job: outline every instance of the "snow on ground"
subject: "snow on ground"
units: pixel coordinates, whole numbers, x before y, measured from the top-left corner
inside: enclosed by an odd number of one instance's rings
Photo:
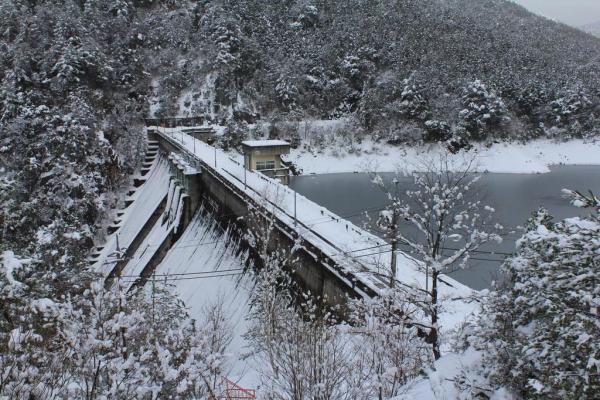
[[[274,214],[289,227],[294,227],[294,214],[299,222],[294,228],[298,234],[337,261],[339,266],[376,292],[387,287],[387,265],[389,261],[389,245],[382,239],[354,225],[285,186],[256,172],[244,171],[244,167],[225,153],[187,135],[176,128],[160,128],[159,132],[166,138],[175,144],[186,149],[189,155],[194,154],[210,166],[227,182],[245,193]],[[441,297],[452,299],[440,317],[440,325],[447,329],[453,329],[478,307],[470,299],[475,291],[449,277],[443,276],[439,291]],[[398,254],[397,278],[401,285],[426,288],[425,274],[420,271],[418,261],[403,253]]]
[[[552,165],[600,165],[600,141],[577,139],[565,142],[559,142],[547,139],[539,139],[524,144],[515,142],[497,143],[489,147],[478,143],[471,151],[458,153],[455,158],[462,158],[476,156],[478,170],[482,172],[511,173],[542,173],[549,172]],[[343,146],[328,146],[320,153],[316,150],[308,151],[304,148],[294,149],[287,158],[302,169],[304,174],[316,174],[350,172],[362,172],[375,169],[379,172],[392,172],[398,169],[418,170],[419,161],[426,155],[430,156],[445,150],[436,144],[417,146],[399,146],[365,140],[358,144],[354,144],[347,149]]]
[[[25,265],[30,263],[32,259],[20,259],[15,256],[14,252],[7,250],[0,255],[0,271],[8,281],[10,285],[8,286],[25,286],[14,278],[13,273],[17,272]]]
[[[426,371],[426,376],[414,380],[405,385],[406,392],[392,400],[437,400],[441,399],[468,400],[476,398],[480,394],[484,394],[492,400],[513,400],[514,396],[510,395],[506,390],[502,389],[491,391],[486,379],[481,374],[482,368],[482,353],[470,347],[462,353],[452,353],[445,355],[435,362],[433,366]]]
[[[167,194],[169,187],[170,174],[167,159],[159,153],[146,177],[146,182],[136,190],[134,194],[128,199],[134,202],[124,210],[125,212],[120,218],[121,222],[117,231],[108,237],[93,268],[98,272],[107,275],[111,272],[121,255],[117,250],[117,236],[118,234],[119,249],[123,251],[128,248],[143,227],[146,222],[163,200]]]
[[[257,380],[256,374],[247,361],[240,359],[247,347],[243,337],[247,330],[247,322],[245,318],[248,312],[250,292],[252,285],[251,277],[241,274],[247,255],[237,255],[237,242],[227,231],[223,232],[216,221],[201,209],[194,217],[182,236],[169,251],[155,272],[155,280],[165,280],[174,285],[176,291],[189,309],[190,317],[202,322],[203,313],[206,308],[218,302],[222,303],[229,322],[233,339],[229,350],[231,354],[230,363],[231,368],[227,375],[229,379],[240,383],[242,387],[255,388]]]
[[[214,105],[215,104],[216,92],[215,88],[217,77],[216,73],[208,73],[202,77],[193,90],[186,90],[181,93],[177,101],[178,108],[177,117],[187,117],[201,115],[199,114],[205,115],[212,120],[216,120],[217,116]],[[200,59],[194,61],[195,65],[201,65],[203,61]]]
[[[151,82],[150,86],[152,90],[152,94],[149,100],[149,117],[154,118],[156,113],[160,107],[160,99],[158,95],[158,92],[160,88],[160,84],[158,78],[153,78]]]

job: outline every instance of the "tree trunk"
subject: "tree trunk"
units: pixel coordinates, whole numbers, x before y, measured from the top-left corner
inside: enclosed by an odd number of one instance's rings
[[[439,346],[438,318],[438,291],[437,287],[439,271],[432,270],[432,279],[431,302],[431,323],[432,327],[430,333],[429,338],[431,342],[434,356],[437,361],[441,356]]]
[[[397,234],[397,228],[398,212],[394,208],[392,217],[391,228],[391,268],[390,285],[391,289],[395,287],[397,267],[397,241],[398,243]]]

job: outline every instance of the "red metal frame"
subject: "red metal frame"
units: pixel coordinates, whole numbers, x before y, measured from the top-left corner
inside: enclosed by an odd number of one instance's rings
[[[224,377],[223,376],[222,382],[225,386],[225,399],[230,400],[256,400],[256,391],[252,389],[244,389],[234,382]]]

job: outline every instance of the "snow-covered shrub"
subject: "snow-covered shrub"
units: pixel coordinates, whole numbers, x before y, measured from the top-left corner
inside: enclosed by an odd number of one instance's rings
[[[418,375],[431,360],[431,352],[415,326],[410,324],[411,313],[419,311],[410,306],[399,292],[390,292],[380,298],[367,301],[357,301],[350,304],[352,326],[342,324],[335,315],[309,293],[295,297],[290,290],[291,278],[282,268],[282,264],[271,258],[265,269],[258,273],[257,282],[252,298],[252,311],[249,317],[250,328],[246,336],[261,377],[262,394],[267,398],[367,400],[374,398],[387,398],[401,393],[403,384]]]
[[[408,143],[412,144],[417,143],[421,143],[427,136],[427,132],[420,123],[409,120],[407,121],[401,120],[388,126],[386,130],[379,131],[381,136],[387,139],[387,142],[391,144],[397,144]]]
[[[403,386],[410,380],[416,378],[433,361],[430,346],[420,335],[416,326],[409,322],[421,311],[411,303],[402,292],[395,290],[388,290],[375,299],[350,302],[350,306],[353,325],[351,337],[355,347],[353,351],[357,356],[354,360],[354,369],[358,370],[363,369],[363,377],[368,395],[379,398],[389,398],[399,395],[405,390]]]
[[[224,133],[219,139],[219,145],[226,151],[237,147],[241,145],[241,142],[247,139],[249,132],[248,126],[245,122],[241,123],[236,123],[231,120],[228,124]]]
[[[532,82],[532,83],[521,89],[516,93],[516,110],[518,115],[528,116],[530,119],[538,114],[542,106],[547,103],[549,95],[543,83],[539,82]]]
[[[33,300],[20,309],[20,316],[9,333],[0,332],[0,397],[7,396],[12,399],[38,398],[52,399],[157,398],[208,398],[220,395],[218,391],[228,339],[228,328],[218,312],[207,312],[206,319],[197,324],[187,318],[185,308],[170,292],[170,288],[156,287],[146,292],[141,292],[129,299],[124,288],[105,289],[102,281],[94,283],[79,296],[54,301],[47,298]]]
[[[423,93],[423,88],[420,86],[413,75],[403,81],[403,87],[399,99],[390,105],[390,106],[395,108],[401,115],[411,119],[422,121],[427,119],[429,112],[428,102]]]
[[[425,123],[425,128],[427,132],[425,139],[427,141],[443,141],[448,140],[452,136],[452,132],[451,128],[449,124],[443,121],[435,120],[427,120]]]
[[[555,122],[563,124],[567,122],[573,117],[584,111],[592,105],[592,103],[585,92],[581,91],[571,91],[564,96],[558,99],[553,101],[550,105],[553,111]]]
[[[564,96],[553,101],[549,104],[548,117],[548,124],[550,128],[546,130],[547,136],[564,138],[573,137],[580,137],[592,131],[593,127],[597,124],[597,120],[592,109],[593,103],[590,96],[582,89],[568,91]]]
[[[575,205],[595,208],[594,213],[586,217],[569,218],[555,223],[547,211],[541,209],[528,221],[526,234],[517,242],[517,253],[504,264],[507,281],[491,293],[489,304],[483,309],[481,330],[491,376],[497,384],[510,386],[515,392],[528,399],[593,399],[600,393],[600,286],[597,279],[600,266],[600,220],[597,214],[600,204],[597,198],[568,191]]]
[[[321,312],[314,301],[307,295],[296,310],[282,298],[275,303],[268,303],[256,309],[258,313],[252,318],[253,325],[247,337],[252,345],[255,359],[260,370],[263,392],[266,397],[279,398],[311,399],[315,398],[332,399],[356,399],[348,390],[347,380],[352,376],[352,366],[348,361],[350,354],[348,340],[342,333],[341,329],[335,325],[335,320],[331,314]]]
[[[248,317],[249,329],[246,338],[250,345],[252,355],[259,370],[264,396],[268,398],[294,398],[298,399],[319,398],[343,398],[344,393],[340,391],[342,382],[346,377],[347,368],[342,360],[344,341],[333,324],[335,322],[331,314],[322,314],[310,295],[302,297],[299,305],[295,307],[294,293],[296,288],[287,269],[292,255],[287,256],[279,249],[274,251],[268,249],[269,241],[273,228],[272,221],[265,221],[248,231],[247,240],[256,249],[264,267],[257,273],[256,284],[251,297],[252,311]]]

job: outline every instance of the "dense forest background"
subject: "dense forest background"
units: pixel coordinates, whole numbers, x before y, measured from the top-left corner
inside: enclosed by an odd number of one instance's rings
[[[99,223],[116,200],[113,194],[136,167],[144,149],[143,120],[144,116],[205,115],[218,122],[243,124],[261,119],[267,121],[344,118],[354,120],[357,131],[392,142],[438,140],[525,139],[538,136],[562,138],[597,135],[600,98],[600,39],[529,13],[523,8],[505,0],[337,0],[291,1],[233,0],[167,1],[135,0],[6,0],[0,6],[0,251],[11,250],[38,261],[40,265],[26,273],[47,277],[38,289],[44,292],[62,291],[85,267],[84,257],[92,245]]]
[[[179,13],[171,17],[181,21],[179,38],[188,50],[184,53],[170,53],[164,62],[170,64],[169,75],[153,73],[159,103],[155,110],[158,116],[208,114],[220,121],[224,119],[286,121],[310,118],[329,119],[350,116],[365,133],[401,141],[444,140],[454,136],[469,140],[491,138],[569,137],[596,134],[600,40],[573,28],[535,16],[516,4],[501,0],[403,1],[277,1],[273,2],[224,0],[196,3],[190,22]]]

